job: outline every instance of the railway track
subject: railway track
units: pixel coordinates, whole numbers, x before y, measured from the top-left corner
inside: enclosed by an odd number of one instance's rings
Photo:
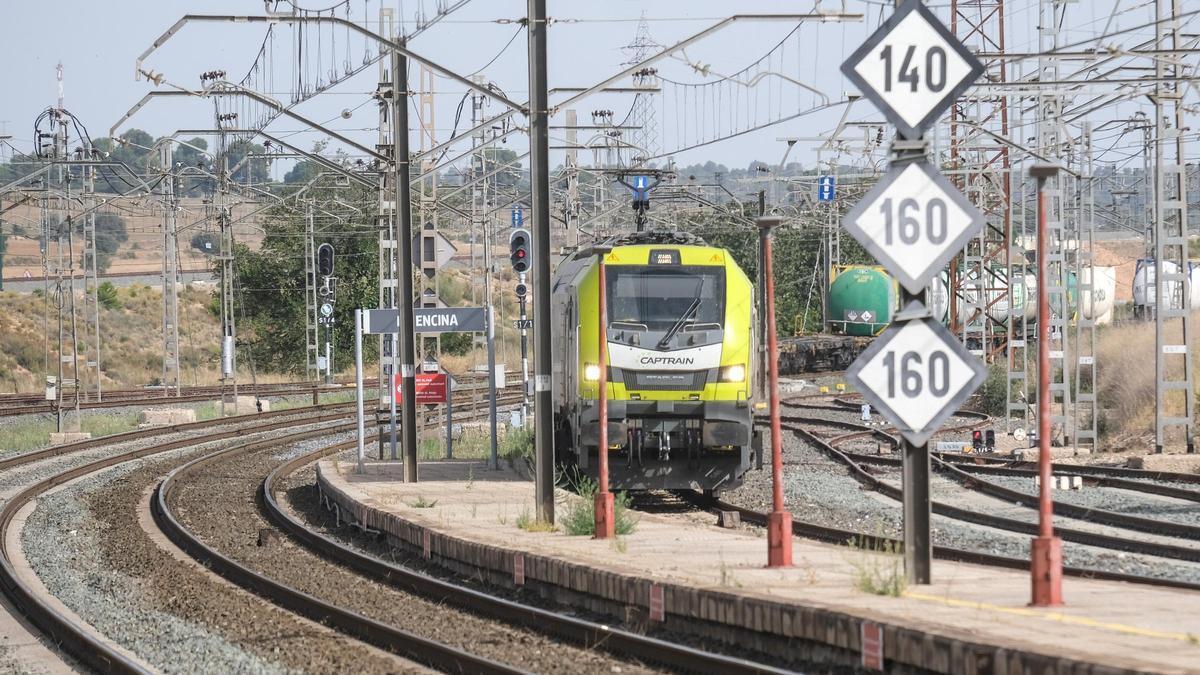
[[[379,646],[440,669],[459,672],[520,672],[523,666],[541,671],[562,670],[501,649],[501,659],[475,653],[460,643],[469,634],[481,633],[508,636],[515,628],[539,636],[533,647],[569,664],[568,670],[638,671],[644,661],[680,671],[724,673],[781,672],[756,663],[701,651],[490,595],[400,566],[336,541],[301,521],[279,502],[280,487],[293,473],[322,457],[354,446],[352,441],[325,446],[282,462],[256,462],[240,449],[222,450],[200,458],[177,470],[160,484],[155,496],[156,519],[174,541],[207,566],[250,591]],[[321,560],[308,561],[288,552],[288,564],[271,566],[270,556],[234,546],[214,533],[221,525],[206,526],[193,518],[191,527],[172,514],[172,505],[183,501],[176,496],[181,483],[203,483],[202,475],[236,475],[254,476],[243,482],[240,503],[257,504],[258,513],[240,515],[239,522],[255,519],[253,528],[269,523]],[[336,588],[368,587],[371,600],[334,598],[315,596],[311,574],[288,574],[297,567],[315,568]],[[433,625],[450,620],[460,630],[446,642],[421,635],[411,624]],[[404,619],[378,606],[403,607]],[[517,635],[506,641],[528,644],[531,637]],[[411,629],[389,624],[389,617]],[[598,664],[596,651],[608,655]]]
[[[148,389],[116,390],[104,392],[102,400],[88,400],[81,392],[80,409],[87,410],[135,406],[157,406],[218,400],[224,395],[233,395],[232,387],[212,386],[181,387],[180,395],[174,396],[164,389]],[[316,396],[353,391],[354,382],[339,382],[329,385],[307,382],[242,385],[238,390],[238,394],[262,397],[309,395]],[[0,417],[56,412],[57,402],[47,402],[42,394],[0,394]],[[482,376],[466,375],[456,379],[463,385],[485,381]],[[75,392],[63,393],[63,410],[73,409]],[[378,388],[378,378],[364,379],[364,389]],[[508,373],[509,377],[516,375],[515,371]]]
[[[853,439],[872,438],[883,440],[894,448],[897,440],[881,429],[846,421],[788,415],[783,418],[785,429],[809,443],[847,468],[855,480],[894,499],[901,498],[900,489],[883,481],[863,466],[869,462],[899,466],[900,458],[846,452],[836,446]],[[1056,531],[1066,540],[1121,551],[1187,561],[1200,561],[1200,548],[1141,540],[1057,527]],[[897,550],[903,543],[895,538],[804,521],[796,514],[795,534],[844,545],[851,541],[879,550]],[[1037,524],[1010,519],[935,502],[933,506],[934,513],[974,524],[1033,535]],[[1200,584],[1188,580],[1164,578],[1084,567],[1068,567],[1067,575],[1198,590]],[[988,553],[964,548],[934,546],[934,555],[940,558],[1017,569],[1028,569],[1028,559]],[[685,496],[691,503],[717,509],[737,511],[746,522],[765,525],[767,514],[727,502],[706,500],[703,496],[690,494]],[[844,405],[826,405],[794,400],[782,402],[790,409],[808,409],[814,412],[849,412]],[[945,428],[942,433],[968,431],[987,423],[987,416],[969,412],[967,422]]]
[[[310,415],[298,416],[296,411],[279,411],[291,413],[292,419],[264,421],[257,415],[248,427],[246,419],[232,418],[152,430],[158,433],[143,435],[137,438],[168,434],[186,427],[183,431],[204,430],[204,434],[155,443],[131,450],[120,452],[55,472],[26,486],[8,500],[0,512],[0,576],[4,592],[16,607],[46,636],[85,665],[101,672],[130,673],[146,672],[145,666],[80,624],[68,613],[61,611],[56,603],[27,582],[18,571],[12,546],[15,540],[12,530],[18,514],[27,506],[63,484],[127,463],[200,444],[239,438],[251,433],[261,433],[303,425],[347,419],[348,411],[323,411],[315,417]],[[22,455],[5,460],[4,469],[28,466],[49,458],[57,458],[101,446],[101,438],[96,441]]]
[[[92,476],[122,465],[132,465],[160,455],[216,442],[241,442],[237,447],[267,449],[283,441],[273,440],[251,443],[242,442],[243,438],[318,424],[335,424],[332,428],[305,431],[290,435],[292,441],[354,429],[353,403],[338,403],[142,429],[16,455],[0,459],[0,470],[13,477],[18,472],[45,473],[44,466],[50,469],[50,475],[29,480],[9,500],[0,511],[0,576],[4,591],[25,616],[50,639],[87,665],[102,672],[145,672],[145,665],[96,635],[68,612],[62,612],[56,602],[46,597],[39,584],[28,584],[19,574],[11,546],[20,538],[13,526],[20,512],[64,484]],[[520,396],[517,392],[500,400],[502,407],[519,404]],[[457,417],[464,420],[487,415],[485,411],[462,411]],[[117,450],[111,454],[95,458],[109,446]],[[71,464],[66,469],[60,469],[62,463]],[[125,451],[131,445],[143,446]]]

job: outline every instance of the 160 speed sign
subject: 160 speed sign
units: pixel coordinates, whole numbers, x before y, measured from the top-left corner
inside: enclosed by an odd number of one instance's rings
[[[884,331],[850,368],[846,377],[863,395],[887,417],[909,441],[917,445],[923,445],[932,434],[986,378],[987,371],[981,360],[971,355],[945,327],[930,317],[895,324]],[[919,311],[920,305],[914,302],[905,311]]]
[[[920,293],[958,251],[962,250],[969,239],[977,235],[984,225],[984,217],[950,182],[924,160],[894,166],[847,214],[843,223],[846,230],[858,241],[912,293]]]

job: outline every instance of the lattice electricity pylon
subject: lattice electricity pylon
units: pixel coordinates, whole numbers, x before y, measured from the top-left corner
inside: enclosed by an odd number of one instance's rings
[[[398,285],[395,275],[397,247],[395,189],[392,172],[384,170],[379,172],[376,220],[378,231],[378,307],[383,308],[397,308],[396,297]],[[391,98],[397,95],[394,85],[397,80],[390,71],[389,59],[380,59],[378,67],[378,81],[376,96],[379,105],[378,118],[378,133],[376,149],[382,154],[390,156],[394,151],[393,123],[389,110]],[[378,344],[380,356],[378,370],[379,383],[378,392],[380,409],[389,406],[395,351],[398,347],[392,334],[380,334]],[[395,35],[394,11],[389,7],[380,7],[379,20],[380,31],[385,35],[391,37]],[[379,434],[379,454],[383,456],[383,433]]]
[[[170,389],[174,387],[176,397],[180,395],[179,319],[177,289],[178,280],[177,225],[178,204],[175,193],[176,178],[172,168],[173,161],[170,143],[162,143],[159,147],[159,163],[163,176],[160,182],[160,190],[163,206],[163,238],[162,283],[162,372],[161,379],[165,397],[170,395]]]
[[[428,176],[419,180],[419,232],[417,239],[416,260],[421,271],[419,289],[420,307],[435,307],[440,304],[437,285],[439,229],[438,189],[439,181],[436,169],[438,157],[431,153],[421,162],[421,173]],[[435,91],[436,73],[422,64],[420,71],[419,117],[421,122],[420,149],[422,155],[437,145],[435,119]],[[427,363],[431,353],[435,359],[440,357],[440,334],[435,334],[431,337],[419,336],[417,343],[419,363]]]
[[[1073,185],[1070,175],[1061,173],[1057,176],[1046,180],[1043,190],[1046,208],[1045,222],[1040,224],[1047,230],[1046,262],[1047,278],[1038,278],[1037,284],[1045,284],[1050,308],[1049,329],[1049,349],[1051,366],[1049,392],[1039,392],[1039,396],[1049,394],[1051,406],[1051,426],[1055,437],[1071,440],[1075,437],[1068,425],[1074,420],[1071,414],[1070,363],[1067,327],[1072,311],[1068,290],[1069,276],[1065,245],[1073,238],[1064,217],[1065,196]],[[1060,91],[1045,90],[1037,97],[1039,153],[1059,165],[1063,157],[1062,116],[1065,95]],[[1064,19],[1065,5],[1059,0],[1040,0],[1039,39],[1039,79],[1044,82],[1054,82],[1059,80],[1059,59],[1051,54],[1058,49],[1059,27]]]
[[[1010,319],[1016,305],[1010,268],[1012,263],[1011,188],[1008,175],[1011,169],[1009,146],[1001,140],[1009,137],[1009,100],[1001,88],[982,88],[959,99],[950,113],[950,174],[964,194],[985,216],[986,224],[978,236],[967,244],[960,260],[952,261],[949,278],[950,322],[970,350],[990,360],[1009,357]],[[995,83],[1007,81],[1004,61],[999,57],[1005,50],[1004,0],[951,0],[951,31],[970,49],[979,55],[985,66],[982,82]]]
[[[1157,47],[1163,55],[1155,59],[1156,80],[1154,101],[1155,141],[1155,230],[1156,422],[1155,452],[1162,452],[1167,442],[1167,430],[1173,427],[1183,427],[1187,452],[1194,452],[1194,365],[1190,355],[1193,332],[1191,305],[1188,214],[1185,140],[1183,54],[1175,51],[1186,47],[1180,33],[1181,0],[1156,0],[1156,29]]]
[[[634,147],[629,166],[634,167],[645,164],[648,158],[657,155],[661,147],[658,130],[656,93],[659,88],[659,82],[656,68],[648,67],[633,73],[633,88],[648,90],[636,94],[627,122],[632,127],[631,142]],[[629,55],[629,59],[623,65],[629,66],[642,62],[662,47],[650,37],[648,23],[643,12],[634,40],[622,49]]]
[[[85,399],[102,400],[101,337],[98,291],[98,258],[95,205],[94,167],[82,166],[81,171],[83,193],[82,198],[86,212],[83,216],[84,280],[84,372],[82,387]],[[84,153],[85,158],[90,159],[90,146]]]
[[[1078,307],[1075,320],[1074,403],[1074,446],[1078,452],[1085,445],[1090,452],[1096,452],[1097,445],[1096,323],[1097,319],[1096,274],[1094,263],[1095,184],[1096,180],[1092,144],[1092,126],[1086,122],[1077,147],[1081,155],[1079,165],[1081,178],[1075,206],[1077,229],[1074,272],[1076,276]]]

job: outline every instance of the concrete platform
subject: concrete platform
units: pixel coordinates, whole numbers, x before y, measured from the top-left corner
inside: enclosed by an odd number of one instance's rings
[[[718,529],[711,514],[641,514],[636,531],[616,542],[519,529],[518,518],[534,513],[533,484],[511,470],[495,472],[476,462],[421,463],[419,484],[402,484],[399,464],[371,463],[364,474],[356,474],[353,462],[328,459],[318,465],[318,483],[325,498],[338,505],[339,512],[446,567],[503,586],[513,586],[630,620],[770,650],[783,649],[811,661],[857,666],[878,630],[887,669],[919,669],[944,673],[1039,673],[1200,672],[1200,593],[1068,578],[1064,583],[1065,608],[1029,609],[1029,574],[940,561],[934,563],[932,586],[908,588],[899,598],[857,591],[856,580],[863,572],[887,576],[903,568],[896,557],[797,539],[792,569],[765,569],[766,541],[759,529]],[[560,519],[573,495],[559,491],[557,498]]]

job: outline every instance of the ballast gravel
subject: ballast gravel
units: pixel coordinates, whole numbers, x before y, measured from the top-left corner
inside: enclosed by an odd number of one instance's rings
[[[848,469],[796,434],[785,431],[783,448],[785,500],[797,520],[835,528],[898,538],[902,536],[902,508],[900,503],[867,489],[850,475]],[[1106,550],[1066,542],[1064,546],[1065,565],[1077,567],[1200,583],[1200,566],[1148,556]],[[935,515],[932,519],[932,537],[935,544],[996,555],[1028,559],[1031,537],[970,524]],[[769,464],[765,464],[763,471],[750,471],[741,487],[723,494],[723,499],[740,506],[762,511],[770,510],[771,500],[771,473]]]
[[[517,628],[387,586],[330,561],[283,537],[277,544],[258,546],[259,530],[273,527],[257,507],[254,496],[264,478],[286,458],[332,444],[329,439],[296,443],[287,451],[240,453],[202,470],[181,475],[170,508],[183,525],[211,547],[270,578],[385,623],[515,667],[541,673],[626,673],[655,672],[639,663],[559,642],[535,632]]]
[[[309,623],[256,597],[233,588],[167,552],[145,534],[138,520],[144,491],[168,471],[199,454],[231,441],[220,441],[205,448],[176,451],[122,465],[77,482],[39,501],[21,534],[26,555],[36,574],[53,594],[95,628],[163,672],[421,672],[408,663],[373,651],[328,629]],[[283,430],[262,435],[267,438],[289,432]]]

